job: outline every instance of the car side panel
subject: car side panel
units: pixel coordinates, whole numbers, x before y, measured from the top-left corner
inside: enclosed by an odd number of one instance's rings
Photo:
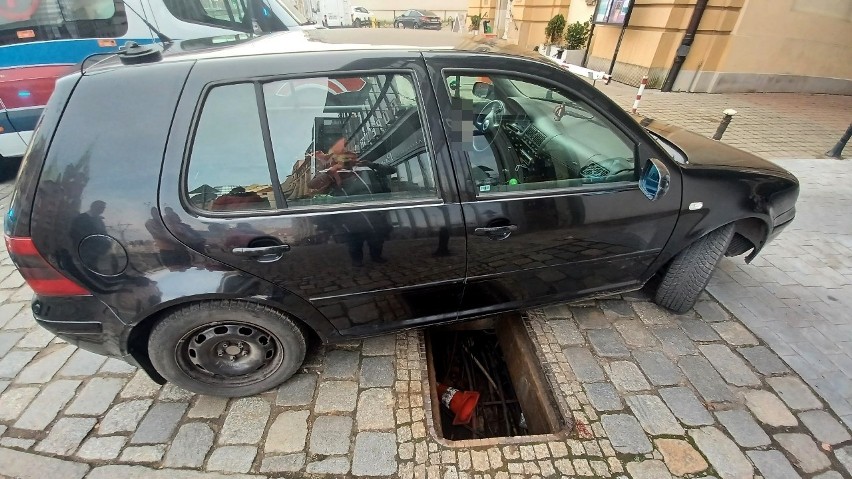
[[[40,253],[58,270],[94,293],[94,301],[103,307],[90,307],[92,313],[80,317],[76,302],[59,298],[36,298],[42,304],[36,316],[56,332],[73,336],[80,331],[79,321],[102,323],[102,335],[84,334],[78,338],[81,347],[120,357],[128,353],[127,339],[134,327],[168,308],[190,301],[212,297],[250,300],[280,307],[297,314],[324,339],[333,339],[337,331],[310,304],[280,288],[193,252],[167,233],[156,204],[164,148],[181,87],[192,66],[191,62],[125,68],[84,76],[79,82],[59,122],[52,145],[62,145],[48,150],[41,177],[30,171],[25,181],[39,181],[33,204],[30,231]],[[92,234],[105,234],[115,239],[127,254],[128,264],[119,274],[108,276],[92,272],[81,261],[78,249],[80,238]],[[100,223],[89,218],[91,204],[98,200],[106,202]],[[144,121],[129,121],[128,112],[144,112]],[[47,136],[35,146],[42,150]]]
[[[691,243],[717,228],[733,222],[738,222],[737,231],[755,244],[755,254],[760,251],[775,234],[776,219],[792,209],[799,187],[789,179],[753,171],[731,168],[686,166],[681,169],[684,188],[683,203],[679,220],[671,239],[657,260],[649,269],[655,272]],[[689,205],[701,203],[701,208],[693,210]]]
[[[562,84],[621,128],[637,145],[640,171],[649,157],[655,157],[667,164],[671,175],[671,185],[667,193],[653,203],[639,191],[638,182],[601,184],[594,188],[576,188],[478,197],[460,142],[450,138],[468,231],[468,276],[461,316],[478,315],[638,288],[651,277],[647,266],[653,263],[667,243],[676,224],[681,207],[681,189],[680,170],[639,125],[600,92],[566,72],[559,72],[549,65],[518,59],[496,59],[486,55],[451,53],[431,53],[425,55],[433,84],[440,85],[438,98],[446,122],[460,121],[448,113],[451,108],[443,77],[443,70],[457,71],[465,68],[482,72],[523,72],[532,78]],[[476,227],[499,226],[504,223],[516,225],[517,231],[499,242],[473,234]]]
[[[464,284],[465,262],[464,223],[445,143],[436,142],[432,148],[438,197],[416,204],[362,203],[354,206],[295,211],[281,210],[263,213],[210,216],[195,213],[181,200],[180,175],[187,140],[200,92],[207,84],[293,75],[327,74],[336,72],[405,70],[421,75],[417,80],[426,81],[421,56],[396,52],[370,52],[365,55],[344,52],[244,58],[199,62],[189,79],[167,150],[160,197],[160,207],[177,212],[183,229],[194,232],[188,236],[202,237],[209,256],[256,276],[264,278],[299,296],[321,311],[342,335],[370,335],[396,329],[455,319]],[[388,263],[354,267],[345,252],[346,234],[335,234],[333,238],[314,238],[312,232],[319,230],[346,231],[348,223],[362,220],[367,217],[371,224],[385,223],[390,230],[384,244]],[[280,240],[290,246],[290,250],[275,262],[265,263],[233,254],[227,240],[230,224],[249,224],[252,230]],[[425,111],[424,130],[428,137],[444,138],[429,82],[421,85]],[[455,255],[432,254],[440,250],[444,241]]]

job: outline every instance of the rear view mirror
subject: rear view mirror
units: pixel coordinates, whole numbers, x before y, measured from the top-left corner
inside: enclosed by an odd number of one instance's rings
[[[651,157],[643,169],[639,182],[639,188],[649,200],[654,201],[661,197],[665,194],[669,187],[671,178],[667,167],[659,160]]]
[[[480,81],[473,84],[472,92],[475,96],[480,98],[489,99],[493,97],[493,93],[494,89],[492,84]]]

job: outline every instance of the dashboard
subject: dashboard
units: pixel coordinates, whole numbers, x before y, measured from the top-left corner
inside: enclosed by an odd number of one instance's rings
[[[628,180],[634,177],[634,156],[633,147],[611,130],[610,127],[579,106],[565,104],[561,114],[561,118],[557,119],[556,110],[560,103],[523,97],[511,97],[506,100],[506,112],[501,125],[517,157],[516,170],[522,167],[532,181],[582,179],[590,182]],[[610,177],[619,175],[617,180]]]

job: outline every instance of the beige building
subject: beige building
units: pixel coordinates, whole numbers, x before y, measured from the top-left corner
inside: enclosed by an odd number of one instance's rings
[[[681,69],[674,79],[672,90],[703,92],[781,92],[785,91],[852,94],[852,0],[709,0]],[[596,24],[587,62],[588,68],[609,71],[622,28],[624,32],[612,73],[617,81],[638,85],[643,75],[648,75],[650,88],[659,88],[668,76],[693,14],[697,0],[634,0],[627,27],[617,24]],[[586,0],[469,0],[468,16],[483,12],[490,18],[506,18],[507,5],[511,17],[507,31],[497,29],[497,34],[530,49],[543,42],[545,24],[559,12],[571,21],[588,18],[595,8]],[[623,0],[598,0],[605,3],[612,2],[621,5]]]

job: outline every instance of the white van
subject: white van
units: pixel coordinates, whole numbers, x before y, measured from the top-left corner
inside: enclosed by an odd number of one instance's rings
[[[351,8],[351,4],[349,0],[305,0],[306,14],[311,20],[326,27],[351,27],[353,19]]]

